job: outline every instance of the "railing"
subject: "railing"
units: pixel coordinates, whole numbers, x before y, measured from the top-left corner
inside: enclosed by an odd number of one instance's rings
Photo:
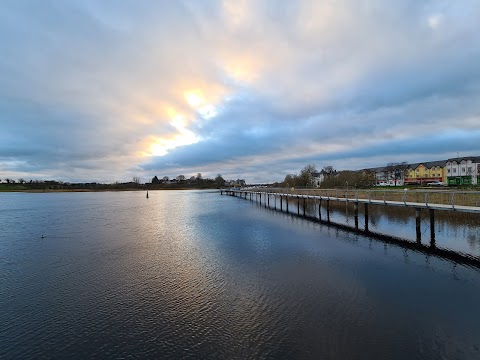
[[[244,188],[243,190],[262,192],[290,194],[295,195],[308,195],[329,197],[350,199],[353,201],[356,199],[364,199],[380,201],[391,201],[409,203],[422,203],[428,206],[429,204],[450,205],[453,209],[457,206],[463,206],[480,207],[480,191],[467,191],[445,190],[434,189],[430,190],[412,190],[408,189],[396,190],[372,190],[350,189],[326,189],[304,188]]]

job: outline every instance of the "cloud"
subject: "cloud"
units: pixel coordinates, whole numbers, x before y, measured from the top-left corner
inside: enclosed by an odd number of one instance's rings
[[[473,140],[479,123],[480,57],[480,5],[475,0],[452,3],[447,1],[362,2],[343,0],[332,3],[313,1],[175,1],[123,1],[113,6],[95,1],[9,1],[3,2],[0,19],[0,178],[8,176],[63,178],[67,180],[124,181],[140,175],[145,181],[154,175],[224,174],[259,182],[282,180],[286,173],[298,171],[308,162],[354,168],[382,165],[392,157],[402,161],[432,160],[464,151],[478,156],[480,148]]]

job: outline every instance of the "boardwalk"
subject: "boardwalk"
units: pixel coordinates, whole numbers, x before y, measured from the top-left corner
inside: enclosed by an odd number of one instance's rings
[[[435,238],[435,211],[447,211],[480,214],[480,192],[458,192],[438,190],[416,191],[412,190],[402,191],[353,190],[283,189],[261,188],[250,188],[248,189],[222,189],[220,193],[255,201],[264,206],[294,215],[302,216],[317,221],[364,233],[389,242],[398,243],[409,248],[413,248],[464,263],[480,266],[479,260],[453,251],[437,248]],[[376,206],[405,207],[414,209],[415,221],[416,243],[412,243],[407,240],[395,238],[389,234],[373,233],[369,231],[369,206]],[[354,227],[342,225],[330,221],[331,201],[347,203],[352,203],[354,211]],[[427,211],[430,231],[429,245],[422,244],[422,218],[421,213]],[[307,202],[318,208],[318,214],[313,216],[306,214]],[[359,204],[362,204],[364,224],[359,224]]]
[[[324,190],[310,189],[291,189],[289,193],[282,189],[253,188],[255,189],[221,190],[221,194],[225,193],[230,195],[247,198],[248,197],[258,199],[261,204],[263,200],[266,205],[270,205],[270,198],[276,199],[280,198],[280,210],[283,211],[283,205],[289,213],[289,202],[297,200],[297,215],[300,215],[300,201],[303,201],[303,216],[305,216],[306,200],[318,201],[319,219],[322,220],[320,211],[323,201],[326,206],[327,214],[326,219],[330,224],[330,201],[351,202],[354,206],[355,230],[360,230],[358,219],[359,209],[359,204],[363,204],[365,221],[363,231],[369,232],[369,205],[396,206],[409,207],[415,209],[416,227],[416,241],[421,243],[421,209],[428,209],[430,225],[430,243],[435,244],[435,210],[475,213],[480,214],[480,192],[456,192],[440,190],[416,191],[405,190],[401,191],[350,190],[328,189]],[[418,199],[424,199],[421,203]],[[307,192],[316,193],[313,195]]]
[[[285,198],[302,199],[331,200],[344,202],[396,206],[403,206],[424,209],[480,213],[480,192],[472,191],[424,190],[354,190],[332,189],[298,189],[288,190],[284,188],[280,189],[256,188],[251,189],[233,190],[222,190],[225,191],[231,191],[239,193],[247,193],[261,194],[265,196],[281,196]]]

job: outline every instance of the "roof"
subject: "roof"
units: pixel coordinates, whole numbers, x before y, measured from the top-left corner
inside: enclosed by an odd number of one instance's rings
[[[462,161],[463,160],[470,160],[474,163],[480,163],[480,156],[470,156],[468,157],[461,157],[451,158],[447,160],[447,162],[456,161],[457,163]]]
[[[415,169],[419,166],[422,165],[429,169],[437,166],[442,167],[442,168],[446,166],[447,160],[437,160],[439,161],[422,162],[409,164],[407,168]]]
[[[420,165],[423,165],[429,169],[436,166],[445,167],[447,162],[451,161],[455,161],[459,162],[463,160],[470,160],[474,163],[480,163],[480,156],[469,156],[465,157],[450,158],[446,160],[441,160],[425,162],[420,162],[408,164],[407,163],[406,168],[415,169]],[[375,167],[362,169],[359,171],[367,171],[382,172],[389,171],[389,166],[383,166],[381,167]],[[323,169],[322,172],[323,174]]]

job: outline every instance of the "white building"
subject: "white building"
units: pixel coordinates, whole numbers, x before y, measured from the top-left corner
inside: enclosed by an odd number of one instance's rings
[[[476,185],[480,184],[480,156],[474,156],[472,157],[466,157],[452,158],[447,160],[446,167],[446,173],[447,181],[449,185]]]

